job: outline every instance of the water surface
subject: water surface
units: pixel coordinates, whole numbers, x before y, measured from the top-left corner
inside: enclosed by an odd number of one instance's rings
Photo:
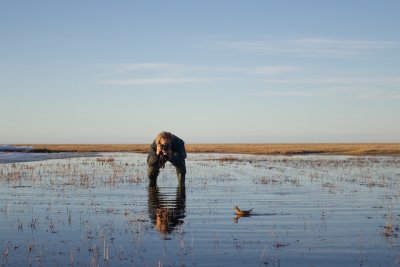
[[[1,261],[3,266],[178,266],[243,266],[396,266],[400,261],[398,236],[400,177],[400,157],[302,156],[262,156],[206,154],[190,154],[187,161],[188,174],[185,189],[178,187],[174,168],[168,164],[160,174],[157,187],[149,189],[146,177],[146,155],[130,153],[107,153],[100,156],[18,163],[0,164],[0,237]],[[245,210],[253,208],[252,217],[237,217],[232,209],[236,205]]]

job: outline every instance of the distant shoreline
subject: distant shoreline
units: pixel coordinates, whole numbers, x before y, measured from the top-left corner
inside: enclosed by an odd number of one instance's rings
[[[208,153],[241,154],[270,155],[293,155],[316,154],[351,155],[400,155],[400,143],[364,143],[354,144],[338,143],[300,144],[185,144],[187,153]],[[46,153],[63,152],[127,152],[148,153],[151,144],[23,144],[23,146],[30,146],[34,149],[30,152],[40,152]]]

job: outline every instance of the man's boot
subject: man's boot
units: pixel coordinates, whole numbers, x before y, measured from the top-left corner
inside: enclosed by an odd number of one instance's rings
[[[153,187],[157,185],[157,178],[159,173],[159,169],[154,167],[148,167],[148,175],[149,183],[149,187]]]
[[[157,185],[156,179],[149,178],[149,187],[156,187]]]
[[[177,173],[178,181],[178,186],[181,187],[185,187],[185,174],[179,173]]]

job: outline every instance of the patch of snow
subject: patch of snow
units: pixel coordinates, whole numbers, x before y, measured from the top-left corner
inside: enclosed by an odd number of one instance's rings
[[[3,163],[10,163],[23,162],[38,161],[52,159],[59,159],[77,157],[83,157],[92,156],[95,154],[91,153],[74,153],[70,152],[54,153],[39,153],[17,152],[0,152],[0,164]]]
[[[17,151],[21,151],[25,152],[27,151],[31,151],[33,148],[29,146],[20,146],[4,145],[0,145],[0,151],[8,151],[12,152]]]

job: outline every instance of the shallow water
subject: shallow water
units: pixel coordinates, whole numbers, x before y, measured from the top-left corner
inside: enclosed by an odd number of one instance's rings
[[[398,238],[400,179],[400,157],[296,156],[267,156],[200,154],[190,154],[187,161],[187,173],[186,189],[177,188],[177,181],[174,168],[169,163],[159,176],[157,188],[147,188],[145,155],[129,153],[106,153],[101,161],[96,157],[90,157],[7,164],[0,164],[0,236],[1,262],[3,266],[180,266],[243,266],[393,266],[400,263],[400,254]],[[236,204],[243,209],[254,209],[250,217],[236,217],[233,208]]]

